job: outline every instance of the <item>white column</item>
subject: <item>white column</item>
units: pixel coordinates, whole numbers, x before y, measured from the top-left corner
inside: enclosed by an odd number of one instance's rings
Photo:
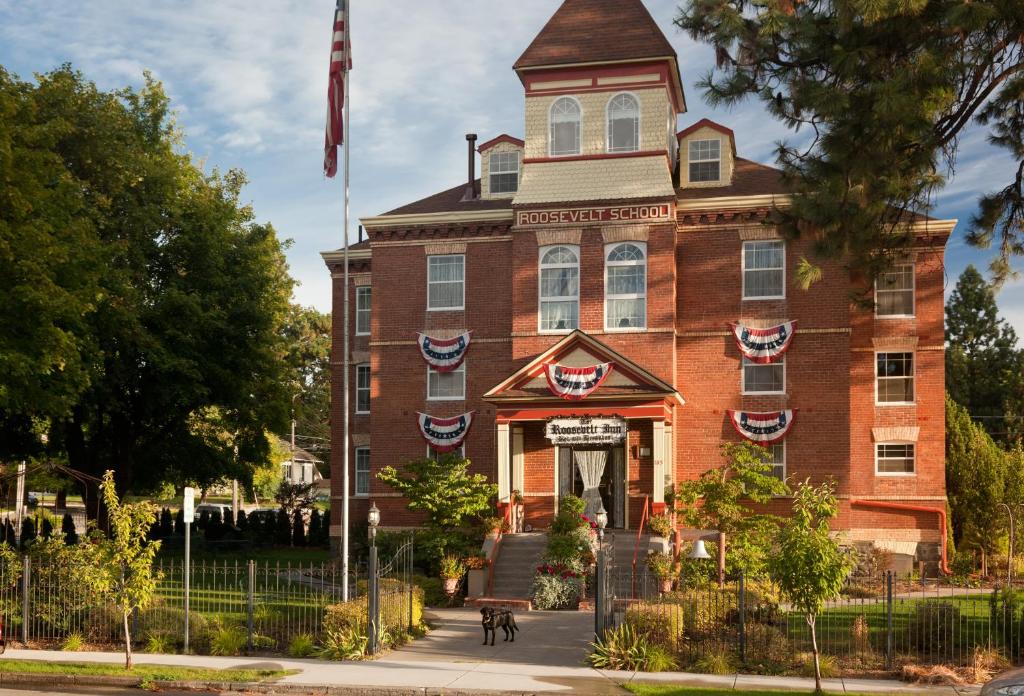
[[[667,486],[675,482],[676,475],[675,468],[675,452],[673,438],[673,426],[667,424],[665,427],[665,485]]]
[[[524,481],[525,475],[524,430],[520,427],[512,428],[511,440],[512,448],[512,488],[519,491],[521,495],[525,495]]]
[[[510,426],[506,423],[497,423],[497,447],[498,449],[497,464],[498,469],[497,473],[498,495],[499,501],[505,503],[509,502],[510,494],[509,476],[510,470]]]
[[[652,502],[656,504],[664,503],[666,456],[665,422],[657,419],[653,424],[653,483]]]

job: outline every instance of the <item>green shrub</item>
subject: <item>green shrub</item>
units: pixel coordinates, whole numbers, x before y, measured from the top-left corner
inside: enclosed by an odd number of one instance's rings
[[[270,636],[257,633],[253,635],[252,643],[254,649],[261,650],[273,650],[277,648],[277,640]]]
[[[662,646],[654,645],[649,645],[647,651],[647,659],[644,671],[651,672],[658,672],[673,671],[678,669],[678,663],[671,653]]]
[[[916,605],[908,623],[909,644],[922,655],[951,655],[960,638],[959,631],[961,625],[959,608],[951,602],[927,600]]]
[[[247,636],[245,631],[237,627],[230,626],[216,629],[211,635],[209,651],[211,655],[222,656],[235,656],[240,655],[244,652],[247,642]]]
[[[736,664],[735,659],[725,646],[719,645],[710,645],[707,650],[696,659],[692,666],[692,671],[709,674],[718,675],[727,675],[736,673]]]
[[[358,598],[326,607],[322,625],[323,631],[339,633],[351,628],[365,633],[367,621],[367,597],[364,595]],[[383,628],[405,631],[409,629],[409,596],[403,592],[400,601],[382,601],[380,609],[381,624]],[[424,593],[423,588],[412,586],[412,623],[414,627],[420,625],[423,619]],[[396,591],[404,585],[398,580],[384,579],[381,586],[382,592]]]
[[[81,633],[75,632],[65,637],[61,645],[61,651],[72,652],[81,650],[84,643],[84,641]]]
[[[672,526],[670,517],[666,514],[661,514],[650,517],[647,523],[647,527],[652,535],[666,538],[670,536],[672,531]]]
[[[439,577],[415,575],[412,578],[413,582],[420,590],[423,594],[423,601],[425,605],[430,607],[447,606],[448,602],[448,598],[443,589],[443,584]]]
[[[989,604],[991,623],[996,634],[1002,637],[1003,643],[1012,652],[1020,652],[1024,638],[1024,627],[1021,610],[1024,605],[1024,593],[1006,588],[1000,588],[992,593],[989,598]]]
[[[819,654],[819,662],[821,677],[825,679],[839,677],[841,672],[837,658],[833,655]],[[814,677],[814,662],[813,653],[803,653],[798,657],[800,668],[800,675],[806,677]]]
[[[593,668],[613,670],[647,671],[649,659],[650,646],[644,637],[640,635],[629,624],[623,624],[617,628],[606,632],[604,637],[592,643],[593,651],[587,657],[587,661]]]
[[[792,647],[789,640],[783,631],[771,625],[753,623],[745,625],[746,635],[746,660],[748,664],[761,666],[763,671],[767,671],[771,673],[781,673],[792,658]]]
[[[290,657],[297,658],[305,658],[314,654],[316,648],[313,637],[309,634],[304,633],[293,637],[287,649],[287,653]]]
[[[162,631],[150,631],[145,634],[145,644],[143,649],[145,653],[160,654],[167,654],[176,652],[176,648],[178,643],[177,637],[168,632]]]
[[[322,645],[315,652],[315,656],[321,659],[338,661],[343,660],[359,660],[365,657],[368,644],[368,638],[364,633],[355,628],[348,628],[340,630],[327,630],[322,637]]]
[[[531,597],[536,608],[544,610],[551,609],[562,609],[573,608],[578,605],[580,596],[580,580],[576,578],[564,578],[557,575],[543,574],[539,573],[535,575],[531,593]]]
[[[666,648],[670,650],[678,650],[684,639],[684,611],[678,604],[659,602],[639,602],[629,606],[626,612],[625,623],[633,627],[638,634],[643,636],[649,644]]]

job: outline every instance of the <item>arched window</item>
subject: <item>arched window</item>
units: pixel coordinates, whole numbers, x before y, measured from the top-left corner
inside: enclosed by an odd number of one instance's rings
[[[628,242],[609,246],[606,259],[605,294],[605,330],[645,328],[646,324],[646,262],[645,245],[640,242]]]
[[[549,117],[550,121],[550,155],[554,156],[565,155],[575,155],[580,153],[580,131],[581,111],[578,102],[570,97],[560,97],[552,104]]]
[[[613,96],[608,104],[607,110],[608,138],[608,152],[634,152],[639,150],[639,121],[640,113],[639,104],[636,98],[629,94],[624,93]]]
[[[579,256],[577,247],[563,245],[540,248],[539,319],[539,330],[555,332],[572,330],[578,328],[579,302]]]

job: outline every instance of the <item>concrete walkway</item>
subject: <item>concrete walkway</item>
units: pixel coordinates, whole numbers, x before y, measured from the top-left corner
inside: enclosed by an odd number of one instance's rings
[[[583,665],[592,631],[593,614],[584,612],[529,612],[516,616],[521,630],[515,642],[504,643],[500,634],[494,646],[483,646],[478,611],[471,609],[432,610],[427,616],[437,628],[426,637],[374,660],[362,662],[330,662],[308,659],[276,658],[242,658],[137,654],[135,662],[218,668],[254,668],[296,670],[300,671],[281,680],[284,684],[318,686],[435,688],[453,691],[483,690],[534,693],[625,694],[622,684],[632,681],[709,687],[723,689],[770,689],[812,692],[813,680],[793,678],[740,675],[716,676],[685,673],[637,673],[594,670]],[[917,687],[894,681],[839,679],[826,681],[825,689],[842,693],[897,693],[909,696],[955,696],[978,693],[976,687],[959,690],[948,687]],[[116,663],[124,660],[120,653],[8,650],[2,659],[24,659]]]

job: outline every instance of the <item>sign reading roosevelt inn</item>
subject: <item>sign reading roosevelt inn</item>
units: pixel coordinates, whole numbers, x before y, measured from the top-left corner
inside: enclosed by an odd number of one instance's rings
[[[621,222],[670,220],[672,216],[672,204],[656,204],[628,205],[552,210],[521,210],[517,212],[516,221],[517,226],[526,226],[560,224],[575,224]]]
[[[546,423],[545,436],[555,445],[563,446],[570,445],[607,445],[619,443],[626,437],[626,420],[620,417],[560,417],[551,419]]]

